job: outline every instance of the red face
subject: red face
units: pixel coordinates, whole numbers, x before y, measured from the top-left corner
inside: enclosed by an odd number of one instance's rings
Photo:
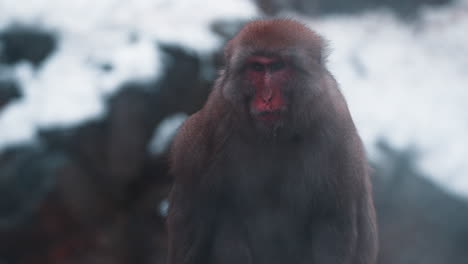
[[[285,100],[282,88],[291,74],[291,70],[288,66],[285,60],[277,57],[257,56],[252,56],[247,61],[247,78],[253,85],[255,90],[255,94],[251,103],[251,108],[253,111],[255,117],[264,121],[275,121],[280,119],[285,106]]]

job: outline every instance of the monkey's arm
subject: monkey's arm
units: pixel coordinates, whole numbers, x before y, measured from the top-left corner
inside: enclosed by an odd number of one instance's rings
[[[366,179],[367,190],[369,190],[364,197],[362,197],[360,208],[362,210],[358,216],[358,242],[357,251],[356,258],[354,263],[367,263],[371,264],[376,263],[377,256],[378,250],[378,235],[374,205],[371,190],[371,186],[369,180],[370,179]]]
[[[341,148],[337,148],[339,151],[332,154],[332,159],[335,164],[335,169],[329,177],[337,177],[335,183],[338,184],[331,188],[334,198],[328,200],[335,202],[326,205],[326,209],[329,213],[319,220],[313,231],[313,252],[313,263],[322,264],[332,263],[341,264],[375,264],[377,248],[377,242],[375,218],[375,211],[373,206],[370,182],[369,183],[368,167],[361,142],[357,137],[352,143],[348,144],[345,143],[341,144]],[[357,147],[349,144],[360,144]]]
[[[168,217],[168,233],[169,241],[168,264],[186,264],[203,263],[204,259],[203,252],[206,252],[210,237],[210,223],[213,213],[210,204],[216,200],[211,197],[209,192],[201,189],[203,185],[203,176],[206,176],[206,169],[208,152],[204,125],[198,114],[194,114],[185,122],[178,132],[171,148],[171,173],[176,179],[169,198],[170,205]]]
[[[360,138],[356,135],[355,140],[352,142],[358,146],[347,151],[356,151],[359,153],[350,153],[351,159],[350,165],[347,169],[347,174],[354,177],[356,180],[356,196],[355,200],[356,208],[354,216],[356,219],[356,232],[357,236],[356,243],[357,243],[355,251],[353,264],[372,264],[376,263],[378,248],[378,236],[376,214],[374,206],[370,174],[371,170],[365,155],[364,147]]]
[[[373,212],[365,209],[366,205],[356,201],[348,205],[350,209],[342,211],[338,214],[332,215],[328,218],[321,219],[314,229],[313,250],[313,259],[312,263],[323,264],[331,263],[342,264],[374,264],[376,259],[377,247],[376,233]]]
[[[211,216],[212,212],[207,208],[209,201],[202,198],[190,195],[195,193],[187,190],[185,186],[176,183],[173,187],[170,198],[171,208],[169,212],[168,219],[169,244],[168,261],[169,264],[186,264],[205,263],[209,248],[211,220]]]

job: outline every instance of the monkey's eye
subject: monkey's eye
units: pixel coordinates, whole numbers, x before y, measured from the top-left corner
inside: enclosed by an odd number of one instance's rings
[[[278,61],[271,63],[269,66],[269,67],[272,72],[277,71],[282,69],[287,65],[282,61]]]
[[[261,72],[265,71],[265,66],[263,64],[256,62],[254,62],[249,65],[249,67],[250,69],[257,72]]]

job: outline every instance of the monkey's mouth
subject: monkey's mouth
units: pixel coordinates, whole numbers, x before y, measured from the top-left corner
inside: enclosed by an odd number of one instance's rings
[[[277,121],[281,119],[283,114],[282,111],[278,110],[274,110],[276,111],[265,111],[257,112],[255,116],[260,120],[262,121],[269,122],[273,122]]]

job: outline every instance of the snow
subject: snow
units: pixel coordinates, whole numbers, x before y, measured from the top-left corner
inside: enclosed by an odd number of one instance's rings
[[[100,45],[108,37],[109,32],[119,35],[133,33],[151,37],[159,42],[172,43],[191,48],[201,52],[208,51],[218,47],[220,40],[211,30],[209,26],[216,19],[248,19],[257,16],[257,10],[254,4],[247,0],[205,0],[201,1],[185,0],[136,0],[132,1],[104,0],[97,1],[87,0],[74,1],[52,0],[36,0],[32,1],[22,0],[1,0],[0,5],[0,25],[6,25],[14,21],[19,21],[53,27],[67,34],[71,34],[85,38],[81,41]]]
[[[169,207],[169,203],[168,199],[165,199],[160,202],[158,210],[157,210],[160,215],[164,217],[166,217],[168,214]]]
[[[171,115],[162,120],[156,129],[148,147],[151,154],[161,154],[168,149],[171,139],[175,135],[176,131],[185,120],[187,118],[187,114],[183,113],[178,113]]]
[[[219,47],[222,40],[211,31],[209,26],[215,19],[247,19],[256,15],[256,7],[246,0],[230,0],[221,2],[214,0],[197,1],[187,0],[172,1],[168,0],[143,0],[129,1],[107,0],[94,1],[88,0],[73,1],[49,0],[20,1],[16,0],[1,0],[0,5],[0,31],[13,23],[39,26],[55,33],[59,40],[59,47],[37,73],[30,65],[23,63],[16,65],[12,73],[18,77],[25,97],[8,105],[0,114],[0,149],[15,144],[34,140],[37,128],[51,126],[69,126],[87,120],[101,117],[105,112],[104,99],[116,90],[123,81],[138,79],[156,79],[162,67],[160,55],[157,48],[157,43],[170,43],[189,48],[201,54]],[[105,73],[100,66],[104,64],[112,65],[113,70]]]
[[[372,158],[379,158],[375,143],[380,139],[384,139],[397,149],[416,148],[418,155],[418,167],[432,180],[448,189],[466,197],[468,196],[468,33],[468,2],[464,1],[441,9],[425,9],[420,23],[406,24],[391,14],[382,11],[353,16],[330,17],[320,20],[309,20],[308,24],[323,35],[330,41],[331,54],[329,58],[329,68],[336,77],[347,100],[354,119]]]

